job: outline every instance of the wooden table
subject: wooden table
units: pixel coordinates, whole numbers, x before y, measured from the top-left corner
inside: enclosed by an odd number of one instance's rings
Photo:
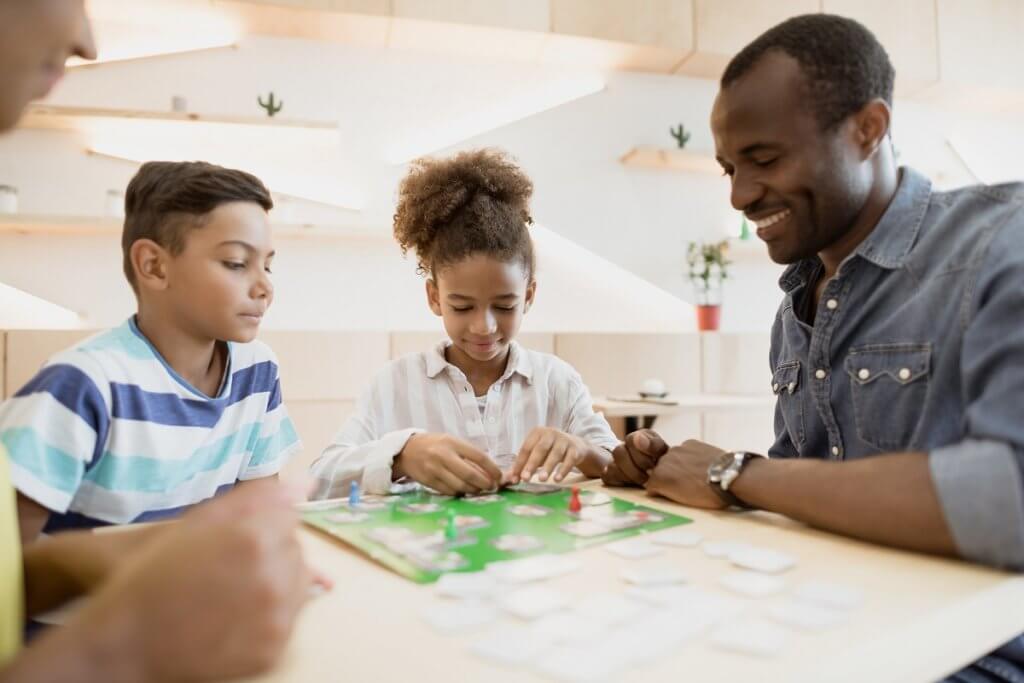
[[[790,587],[809,579],[836,581],[862,589],[867,599],[843,625],[818,633],[793,633],[781,655],[766,660],[713,649],[706,635],[687,642],[676,655],[637,669],[617,681],[758,681],[847,681],[859,683],[933,681],[984,654],[1024,630],[1024,577],[967,564],[878,547],[810,529],[774,514],[711,512],[681,507],[660,499],[650,499],[640,490],[615,489],[612,494],[689,516],[695,523],[686,527],[712,540],[739,540],[784,551],[797,556],[799,565],[784,575]],[[415,585],[323,535],[304,529],[302,539],[309,561],[337,581],[333,592],[313,600],[304,611],[283,662],[272,674],[256,679],[263,682],[394,681],[405,683],[428,681],[546,681],[524,670],[501,669],[468,653],[468,644],[479,634],[448,636],[433,631],[420,615],[440,602],[432,587]],[[698,548],[669,549],[660,557],[638,561],[623,560],[598,547],[576,553],[586,569],[546,583],[580,597],[593,591],[623,591],[619,571],[627,565],[673,562],[684,568],[693,585],[714,590],[717,577],[730,569],[727,561],[709,558]],[[745,599],[756,615],[776,598]]]

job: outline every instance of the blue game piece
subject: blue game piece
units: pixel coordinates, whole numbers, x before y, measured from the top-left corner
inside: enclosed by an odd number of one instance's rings
[[[359,505],[360,499],[360,495],[359,484],[355,481],[351,481],[348,502],[350,507],[355,507]]]

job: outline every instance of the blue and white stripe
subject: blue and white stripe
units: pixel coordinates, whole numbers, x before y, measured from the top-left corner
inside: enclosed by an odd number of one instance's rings
[[[278,365],[271,349],[259,342],[229,345],[229,363],[222,388],[216,397],[207,397],[180,378],[131,321],[86,340],[52,358],[34,378],[0,407],[0,441],[10,453],[12,482],[21,493],[53,511],[47,530],[134,522],[167,517],[231,488],[238,481],[277,474],[290,456],[302,446],[282,401]]]

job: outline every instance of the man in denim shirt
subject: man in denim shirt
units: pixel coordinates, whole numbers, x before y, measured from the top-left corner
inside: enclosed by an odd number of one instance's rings
[[[928,180],[909,168],[897,168],[890,136],[893,69],[883,48],[869,31],[852,20],[821,14],[793,18],[766,32],[735,57],[725,71],[711,117],[717,157],[732,185],[731,203],[754,223],[774,262],[790,264],[779,282],[785,294],[772,330],[771,387],[778,397],[771,459],[732,454],[694,440],[670,449],[654,432],[636,432],[618,449],[605,477],[607,484],[634,484],[687,505],[716,508],[738,505],[775,511],[823,529],[879,543],[1024,571],[1024,186],[1018,184],[934,193]],[[954,676],[964,682],[1002,680],[1024,683],[1020,640]]]

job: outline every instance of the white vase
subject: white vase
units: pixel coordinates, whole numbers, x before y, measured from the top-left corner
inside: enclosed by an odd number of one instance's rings
[[[18,212],[18,193],[16,188],[4,185],[0,185],[0,213],[7,213],[12,214]]]
[[[105,214],[110,217],[117,218],[124,218],[124,207],[125,197],[123,192],[113,189],[109,189],[106,194],[105,209]]]

